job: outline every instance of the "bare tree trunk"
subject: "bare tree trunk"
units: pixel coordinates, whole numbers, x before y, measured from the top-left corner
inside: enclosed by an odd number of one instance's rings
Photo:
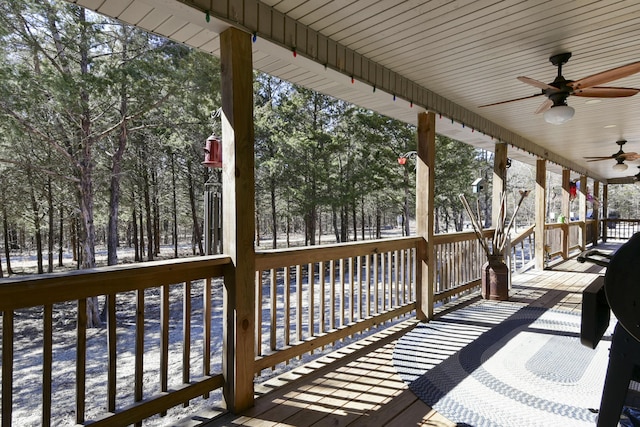
[[[120,199],[120,189],[122,169],[122,162],[128,140],[128,131],[126,118],[128,114],[128,109],[127,90],[126,83],[123,82],[120,89],[120,118],[121,122],[118,137],[118,145],[116,150],[112,157],[111,173],[110,180],[110,193],[108,222],[107,243],[107,265],[117,265],[118,261],[117,249],[119,242],[119,232],[118,227]],[[124,61],[126,59],[127,45],[125,35],[124,39],[122,56]]]
[[[154,254],[159,257],[160,254],[160,243],[161,239],[160,226],[160,211],[159,206],[158,185],[157,172],[154,167],[151,172],[151,188],[150,188],[152,199],[153,226],[154,236],[153,240],[154,244]]]
[[[139,224],[140,238],[139,242],[140,254],[140,261],[142,261],[145,255],[144,244],[144,233],[143,210],[142,206],[140,206],[139,215]]]
[[[77,236],[78,231],[77,230],[77,215],[72,214],[70,221],[70,227],[71,231],[70,235],[70,239],[72,251],[72,258],[73,262],[78,263],[79,258],[78,253],[79,255],[79,246]]]
[[[361,233],[362,239],[364,242],[365,238],[365,208],[364,197],[361,197],[360,213],[361,219]]]
[[[272,227],[273,231],[272,240],[272,248],[275,249],[277,248],[277,221],[276,198],[276,183],[274,179],[270,179],[270,191],[271,211]]]
[[[187,167],[188,167],[187,174],[187,183],[189,191],[189,195],[191,211],[193,226],[193,242],[194,248],[197,246],[200,255],[204,255],[204,249],[202,239],[202,233],[197,215],[196,200],[194,189],[192,174],[192,167],[191,162],[188,162]]]
[[[171,155],[172,187],[172,192],[173,228],[172,233],[173,237],[174,253],[174,257],[178,259],[178,234],[177,201],[176,181],[175,162],[175,155],[173,152]]]
[[[39,209],[35,193],[33,177],[31,168],[27,168],[27,175],[29,183],[29,189],[31,204],[36,243],[37,261],[37,274],[44,274],[43,261],[43,251],[41,226]]]
[[[59,221],[58,240],[59,244],[58,255],[58,267],[64,267],[63,261],[64,247],[64,232],[63,234],[64,226],[64,208],[61,203],[59,213]]]
[[[260,232],[261,234],[260,225],[260,212],[258,207],[256,205],[255,216],[255,243],[257,247],[260,246]]]
[[[357,209],[355,201],[351,203],[352,211],[352,218],[353,224],[354,236],[353,241],[357,241]]]
[[[143,193],[144,199],[144,207],[146,220],[147,236],[147,259],[151,262],[154,258],[153,229],[153,225],[151,207],[149,180],[148,172],[145,167],[143,171],[144,183]]]
[[[136,212],[136,208],[137,204],[135,200],[135,195],[132,189],[132,206],[133,204],[132,213],[132,225],[133,229],[132,232],[134,251],[134,260],[137,262],[141,261],[142,257],[140,253],[140,246],[138,238],[138,230]]]
[[[333,226],[336,243],[340,243],[341,241],[341,235],[338,226],[337,214],[337,210],[335,206],[332,206],[332,224]]]
[[[11,243],[9,237],[9,230],[7,214],[6,207],[5,190],[3,185],[1,191],[2,201],[2,205],[3,227],[4,245],[6,262],[7,266],[7,274],[9,275],[13,274],[11,266],[10,257]]]
[[[54,255],[53,257],[54,249],[55,232],[54,227],[54,209],[52,189],[52,180],[50,176],[47,179],[47,190],[48,212],[48,265],[47,270],[49,273],[53,272],[54,264]]]

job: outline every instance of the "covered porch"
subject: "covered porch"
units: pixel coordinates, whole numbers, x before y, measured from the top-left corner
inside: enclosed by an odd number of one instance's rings
[[[393,362],[395,344],[419,323],[414,319],[408,319],[372,336],[256,386],[256,401],[254,407],[239,414],[216,415],[210,412],[206,415],[216,417],[203,424],[209,426],[260,425],[325,426],[432,426],[453,427],[457,425],[428,406],[412,391],[398,373],[398,369]],[[577,313],[581,311],[582,291],[606,270],[602,266],[570,260],[556,262],[551,268],[544,270],[529,270],[514,277],[510,302],[526,306]],[[435,322],[448,313],[478,304],[481,298],[476,292],[455,302],[437,307],[434,313]],[[621,243],[614,243],[598,247],[604,252],[614,251]],[[628,401],[637,403],[640,395],[630,391]],[[439,346],[433,343],[433,353],[425,353],[424,358],[433,357]],[[496,321],[491,315],[483,320],[489,325]],[[444,347],[452,343],[444,340]]]
[[[503,107],[485,113],[476,106],[497,95],[515,96],[519,90],[505,81],[516,80],[511,60],[520,57],[518,49],[510,48],[510,59],[487,58],[484,44],[471,55],[492,72],[481,79],[483,90],[474,91],[476,65],[459,52],[453,62],[434,54],[433,64],[446,64],[424,77],[421,72],[433,61],[410,20],[411,8],[388,1],[339,7],[323,12],[328,2],[303,2],[307,12],[290,5],[253,1],[199,2],[165,1],[155,5],[142,1],[105,2],[88,0],[75,3],[221,56],[223,89],[223,255],[104,268],[68,275],[6,280],[0,287],[0,309],[2,313],[2,426],[37,409],[17,407],[13,398],[28,387],[18,373],[25,338],[14,334],[14,325],[32,308],[43,327],[33,345],[41,349],[37,411],[43,425],[53,424],[52,413],[62,403],[75,424],[110,425],[140,424],[145,419],[218,392],[231,414],[216,418],[214,413],[199,413],[187,423],[218,425],[322,424],[401,425],[452,425],[420,401],[397,377],[389,364],[394,342],[419,322],[431,321],[463,304],[476,303],[484,255],[474,233],[435,234],[433,209],[435,134],[441,133],[494,152],[493,205],[498,206],[507,181],[506,160],[511,157],[535,165],[535,223],[513,235],[506,256],[512,275],[510,303],[579,311],[581,292],[603,269],[575,264],[570,258],[581,250],[607,240],[607,186],[635,181],[600,163],[587,163],[581,156],[601,154],[601,141],[613,137],[600,121],[613,120],[626,138],[640,137],[635,105],[626,99],[619,107],[578,111],[574,128],[549,128],[522,112]],[[416,236],[402,238],[287,250],[259,251],[255,250],[252,91],[252,71],[256,68],[417,125]],[[483,12],[492,2],[479,0],[468,11],[456,12],[453,2],[440,12],[427,1],[416,7],[435,41],[443,24],[457,41],[450,51],[463,51],[479,34],[455,37],[457,14],[468,17],[470,27],[491,26],[492,16]],[[267,383],[253,384],[256,375],[354,335],[401,318],[392,328]],[[56,400],[55,391],[60,385],[55,357],[57,326],[53,316],[60,304],[73,308],[64,326],[74,325],[70,361],[73,380],[62,385],[75,388],[73,403]],[[550,170],[562,175],[562,215],[569,217],[570,181],[580,181],[578,220],[547,225],[546,173]],[[86,298],[106,297],[108,326],[99,334],[87,333]],[[394,17],[398,28],[413,34],[414,44],[398,58],[383,54],[393,30],[384,25]],[[494,8],[514,32],[529,17],[526,1]],[[542,52],[564,48],[560,35],[567,29],[582,34],[578,22],[569,28],[558,22],[552,31],[559,39],[527,51],[525,60],[543,62]],[[638,6],[618,8],[608,1],[609,25],[620,29],[612,33],[625,41],[629,39],[625,25]],[[623,46],[616,56],[609,53],[578,70],[586,75],[611,66],[612,57],[630,59],[634,47]],[[326,29],[336,25],[375,32],[357,40]],[[588,180],[603,206],[588,219],[586,205]],[[601,8],[590,8],[590,39],[600,39]],[[117,301],[128,300],[127,329],[123,331]],[[443,81],[456,76],[468,86],[464,95]],[[562,259],[563,272],[545,269],[547,258]],[[558,17],[557,8],[535,5],[544,18]],[[488,83],[495,72],[494,61],[506,65],[497,83]],[[102,369],[103,381],[93,388],[91,369]],[[117,337],[134,336],[124,355]],[[149,338],[153,339],[153,357],[145,359]],[[133,368],[124,380],[120,369],[126,362]],[[615,238],[626,239],[636,227],[630,227]],[[349,391],[343,379],[363,387]],[[302,380],[294,378],[310,368],[312,372]],[[160,309],[145,312],[150,300]],[[197,294],[203,304],[194,306],[192,296]],[[374,21],[363,23],[362,10]],[[493,40],[491,48],[500,51],[500,42]],[[501,38],[502,29],[494,28],[494,37]],[[582,42],[573,42],[576,48],[588,49]],[[370,50],[362,40],[375,40]],[[176,341],[170,331],[182,330]],[[598,122],[597,133],[589,124]]]

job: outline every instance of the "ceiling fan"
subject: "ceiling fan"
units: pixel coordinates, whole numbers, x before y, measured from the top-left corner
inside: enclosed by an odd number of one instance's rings
[[[480,106],[486,107],[532,98],[543,95],[549,98],[537,108],[535,114],[544,113],[545,122],[556,124],[563,124],[573,117],[575,110],[566,104],[567,98],[571,95],[586,97],[605,98],[628,97],[639,93],[640,89],[616,87],[602,87],[598,85],[626,77],[640,72],[640,61],[632,63],[595,74],[575,81],[565,79],[562,75],[562,67],[571,57],[570,51],[550,56],[549,61],[558,68],[557,76],[554,81],[548,84],[528,77],[520,76],[517,80],[538,88],[542,91],[533,95]]]
[[[615,142],[620,146],[619,151],[609,156],[583,157],[589,162],[615,159],[617,163],[613,167],[614,170],[623,171],[627,169],[627,165],[623,162],[626,160],[632,161],[640,159],[640,154],[634,152],[630,152],[626,153],[622,150],[622,147],[627,141],[623,139]]]

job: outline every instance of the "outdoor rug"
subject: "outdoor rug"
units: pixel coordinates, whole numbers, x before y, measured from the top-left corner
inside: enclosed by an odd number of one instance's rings
[[[393,358],[398,373],[420,399],[459,426],[501,426],[506,427],[545,426],[593,426],[596,420],[608,361],[611,328],[595,350],[579,344],[580,316],[569,313],[519,305],[515,303],[484,301],[455,311],[434,321],[419,325],[397,342]]]

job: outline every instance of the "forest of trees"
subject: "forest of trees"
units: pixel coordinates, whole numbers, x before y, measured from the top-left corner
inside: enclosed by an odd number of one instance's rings
[[[0,199],[4,258],[0,276],[11,272],[11,251],[31,249],[38,257],[37,273],[54,271],[62,263],[64,251],[73,252],[76,269],[96,266],[96,246],[106,246],[108,265],[118,264],[117,247],[134,247],[136,261],[151,260],[159,255],[161,246],[171,245],[177,258],[180,245],[188,245],[190,254],[203,254],[203,194],[212,170],[202,165],[205,140],[212,134],[220,135],[220,78],[218,58],[106,18],[64,1],[6,0],[0,3],[0,134]],[[415,204],[415,163],[411,155],[405,165],[398,164],[397,158],[415,149],[415,127],[257,72],[254,81],[256,156],[256,245],[267,247],[351,241],[380,237],[383,228],[401,225],[402,233],[407,235]],[[476,177],[491,178],[492,154],[438,135],[436,159],[436,225],[439,231],[464,229],[464,219],[457,195],[463,191],[471,197],[471,184]],[[522,180],[514,179],[510,186],[530,187],[530,168],[523,165]]]

